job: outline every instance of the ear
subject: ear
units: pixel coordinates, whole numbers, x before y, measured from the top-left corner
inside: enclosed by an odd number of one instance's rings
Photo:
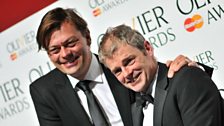
[[[147,54],[152,55],[153,55],[153,51],[154,51],[152,46],[149,42],[145,40],[144,42],[144,46]]]

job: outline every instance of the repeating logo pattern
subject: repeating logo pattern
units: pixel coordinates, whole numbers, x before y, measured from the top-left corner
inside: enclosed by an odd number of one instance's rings
[[[89,6],[92,10],[92,13],[94,17],[97,17],[102,14],[112,9],[125,3],[131,0],[113,0],[109,1],[103,0],[89,0],[88,2]]]
[[[202,17],[200,16],[202,15],[197,14],[195,15],[191,18],[187,18],[184,23],[184,24],[186,31],[191,32],[192,32],[196,29],[199,29],[203,26],[204,22]]]

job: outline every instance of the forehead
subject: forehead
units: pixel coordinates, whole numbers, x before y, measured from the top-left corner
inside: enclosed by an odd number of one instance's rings
[[[76,32],[79,30],[75,27],[76,26],[72,24],[74,23],[69,22],[66,22],[62,23],[62,24],[59,30],[63,31],[64,32]]]
[[[137,51],[139,51],[135,48],[127,44],[119,44],[115,47],[117,47],[112,53],[111,55],[105,58],[106,65],[111,69],[112,69],[117,66],[122,65],[122,62],[132,55],[136,55],[138,54]],[[108,47],[111,47],[111,45],[108,45]]]
[[[56,39],[61,39],[65,38],[66,39],[68,37],[73,36],[77,36],[81,34],[76,28],[74,25],[68,22],[64,22],[61,26],[60,29],[58,29],[52,32],[51,36],[50,37],[50,42]]]
[[[102,48],[101,48],[103,53],[106,54],[106,57],[110,57],[116,52],[117,52],[118,49],[126,44],[126,43],[116,38],[116,37],[111,36],[106,39],[105,40],[103,44],[102,43]]]

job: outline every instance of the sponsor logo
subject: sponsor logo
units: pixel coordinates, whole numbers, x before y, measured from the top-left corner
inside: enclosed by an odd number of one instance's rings
[[[100,8],[97,8],[93,10],[93,14],[95,17],[101,14],[102,12]]]
[[[102,14],[108,12],[106,11],[112,10],[112,9],[121,5],[124,4],[130,0],[114,0],[110,1],[100,0],[89,0],[88,2],[89,6],[92,10],[92,15],[95,17],[97,17]]]
[[[199,15],[197,14],[195,15],[191,18],[187,18],[184,23],[185,28],[188,32],[192,32],[196,29],[198,29],[202,27],[204,23],[203,18]]]
[[[35,35],[34,31],[30,31],[24,34],[12,41],[7,43],[6,48],[9,54],[9,58],[13,61],[19,58],[20,57],[25,55],[33,51],[37,51],[37,45],[35,39]]]
[[[191,32],[196,31],[194,30],[199,29],[205,24],[209,25],[218,21],[221,19],[223,14],[224,14],[223,3],[221,4],[214,4],[209,0],[195,1],[197,0],[177,0],[176,3],[178,11],[183,15],[188,15],[192,14],[195,15],[190,18],[185,19],[184,23],[184,27],[186,31]],[[200,14],[195,14],[199,12],[200,10]],[[201,16],[202,14],[203,16],[203,17]],[[208,8],[210,9],[207,9]]]

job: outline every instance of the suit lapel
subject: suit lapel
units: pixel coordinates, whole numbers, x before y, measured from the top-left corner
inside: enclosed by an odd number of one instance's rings
[[[124,124],[124,126],[132,126],[132,122],[131,107],[131,91],[126,88],[123,86],[122,85],[110,71],[110,70],[106,68],[102,65],[103,70],[107,79],[113,95],[118,108],[123,122]]]
[[[154,109],[154,126],[162,126],[162,122],[163,108],[167,94],[167,90],[166,89],[168,85],[167,73],[168,71],[167,67],[163,64],[162,63],[158,63],[159,67],[158,76],[156,86],[155,94]]]
[[[80,102],[80,100],[77,94],[74,90],[69,80],[66,75],[62,73],[58,70],[58,72],[55,78],[56,78],[56,84],[58,92],[58,96],[59,94],[66,105],[67,105],[74,114],[75,118],[79,120],[79,122],[83,122],[83,124],[86,123],[86,125],[91,124],[91,122],[86,120],[89,120],[89,118],[85,111]]]

